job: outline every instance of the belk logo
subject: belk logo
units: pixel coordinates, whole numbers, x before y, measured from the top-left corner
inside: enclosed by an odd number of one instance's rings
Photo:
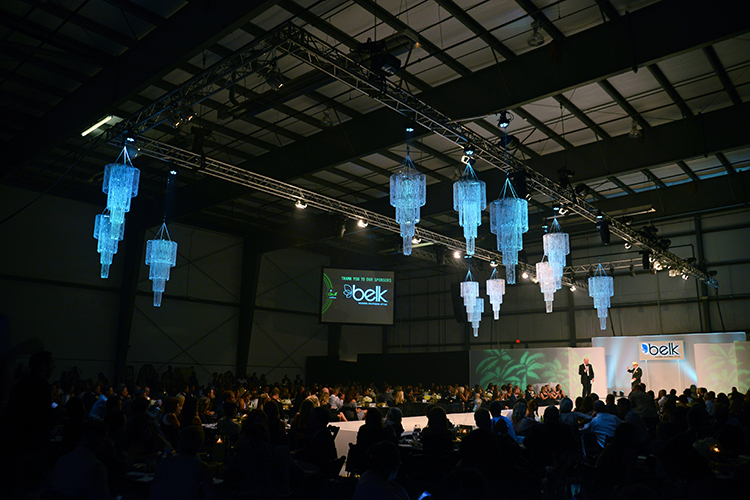
[[[368,289],[359,288],[355,285],[350,285],[346,284],[343,293],[346,298],[351,298],[358,302],[381,302],[386,303],[389,301],[383,296],[389,291],[386,289],[381,289],[380,284],[374,288]]]
[[[641,343],[640,355],[640,359],[684,359],[684,355],[683,350],[684,346],[683,341],[670,341],[666,342],[653,342]]]

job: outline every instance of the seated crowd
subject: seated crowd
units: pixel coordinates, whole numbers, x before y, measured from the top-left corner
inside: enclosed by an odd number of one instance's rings
[[[73,499],[274,499],[287,498],[414,499],[426,495],[436,498],[584,498],[599,500],[635,495],[664,500],[706,496],[721,488],[724,494],[741,493],[750,475],[750,391],[716,394],[703,388],[660,390],[657,396],[640,383],[625,397],[591,395],[570,400],[558,384],[541,386],[538,395],[530,385],[524,394],[517,384],[478,386],[398,386],[306,384],[299,376],[271,384],[264,375],[238,379],[230,373],[214,373],[208,384],[201,386],[194,372],[186,379],[169,368],[160,376],[141,377],[134,385],[111,383],[102,373],[95,379],[85,379],[76,368],[63,373],[59,381],[49,382],[55,365],[50,352],[33,354],[27,371],[19,370],[4,398],[0,423],[0,483],[7,498],[68,500]],[[331,422],[363,420],[345,466],[352,476],[339,478],[345,457],[339,457],[334,443],[338,429]],[[427,402],[427,425],[417,436],[403,430],[402,417],[411,404]],[[474,412],[474,430],[460,429],[451,423],[445,409]],[[139,477],[149,477],[150,483],[134,484]]]

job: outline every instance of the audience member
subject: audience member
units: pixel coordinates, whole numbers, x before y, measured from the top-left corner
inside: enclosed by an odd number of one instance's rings
[[[197,499],[212,500],[216,498],[215,494],[212,474],[207,463],[201,461],[198,454],[204,442],[204,435],[201,427],[190,425],[180,430],[177,454],[166,456],[157,466],[151,486],[149,499],[154,500],[186,500]]]

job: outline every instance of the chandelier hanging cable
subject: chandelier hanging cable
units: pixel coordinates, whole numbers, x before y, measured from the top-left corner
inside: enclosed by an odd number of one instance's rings
[[[396,208],[396,220],[400,226],[400,234],[403,240],[403,255],[410,255],[412,250],[412,240],[415,235],[416,224],[420,221],[420,207],[426,203],[426,176],[417,171],[409,155],[409,148],[407,145],[407,153],[399,171],[390,177],[390,204]]]
[[[498,321],[501,305],[503,301],[503,296],[505,292],[505,280],[496,277],[497,275],[497,268],[495,268],[486,283],[487,294],[489,295],[493,311],[494,319]]]
[[[593,277],[588,277],[589,290],[589,294],[594,300],[594,306],[597,310],[597,314],[600,321],[600,330],[606,330],[606,321],[608,314],[608,309],[610,306],[610,299],[614,294],[613,277],[606,274],[600,261]]]
[[[454,210],[459,211],[459,223],[464,229],[464,236],[466,240],[466,251],[467,255],[474,255],[475,251],[475,240],[477,236],[477,228],[481,223],[481,213],[486,207],[486,186],[484,182],[478,179],[472,167],[473,160],[467,152],[466,167],[460,180],[454,183]]]
[[[125,215],[130,210],[131,198],[137,196],[139,183],[140,171],[133,165],[125,145],[116,162],[105,166],[102,191],[107,195],[107,208],[110,214],[111,239],[120,240],[124,231]]]
[[[518,252],[523,249],[523,233],[528,231],[528,201],[518,197],[509,178],[507,178],[499,198],[490,203],[490,231],[497,236],[497,248],[502,254],[502,261],[506,268],[506,279],[508,284],[515,284],[515,267],[518,263]]]
[[[147,241],[146,256],[145,263],[150,266],[149,273],[149,277],[152,281],[152,289],[154,293],[153,303],[154,307],[161,307],[162,295],[165,290],[166,281],[170,280],[170,269],[176,265],[177,250],[178,244],[170,239],[166,221],[167,217],[167,211],[165,205],[164,221],[155,238]],[[177,173],[173,170],[168,178],[167,189],[167,198],[172,187],[172,179]]]
[[[558,289],[562,286],[561,282],[564,269],[566,262],[566,256],[570,253],[569,242],[569,235],[563,232],[559,223],[555,217],[547,234],[543,235],[543,243],[544,253],[547,257],[552,269]]]

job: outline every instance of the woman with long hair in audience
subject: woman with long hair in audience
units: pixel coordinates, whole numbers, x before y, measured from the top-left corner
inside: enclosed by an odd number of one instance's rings
[[[449,430],[447,416],[445,410],[439,406],[435,406],[430,411],[428,415],[428,425],[422,430],[421,439],[423,449],[426,453],[447,454],[453,450],[453,435]]]
[[[517,437],[517,441],[521,442],[525,436],[526,432],[534,425],[537,424],[535,419],[527,417],[527,404],[523,402],[517,402],[514,407],[511,416],[511,420],[515,433]]]
[[[173,449],[177,449],[180,426],[179,414],[180,415],[182,406],[177,398],[167,398],[164,403],[159,419],[159,428],[162,434],[173,448]]]
[[[288,445],[288,439],[286,435],[286,425],[284,421],[280,419],[280,409],[278,404],[274,399],[268,398],[263,406],[263,410],[267,417],[268,421],[268,426],[271,444],[276,445]]]
[[[202,422],[198,413],[198,399],[192,396],[189,396],[185,398],[179,417],[180,423],[180,427],[184,427],[190,425],[196,425],[201,426]]]

